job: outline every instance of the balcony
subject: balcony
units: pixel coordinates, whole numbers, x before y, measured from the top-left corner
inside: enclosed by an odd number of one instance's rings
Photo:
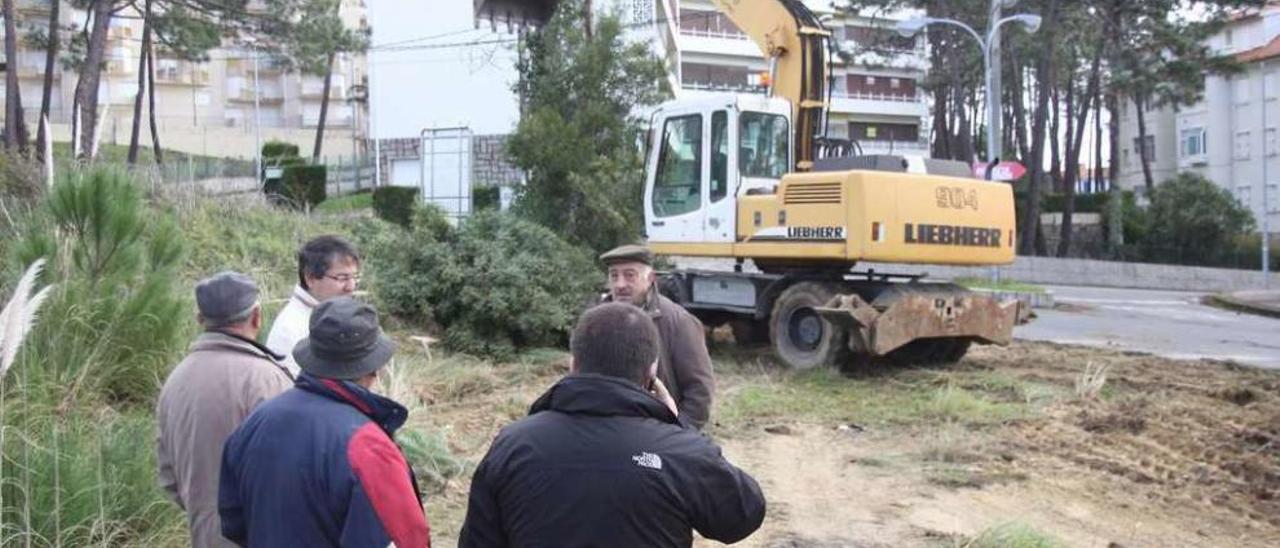
[[[256,99],[259,104],[273,104],[280,103],[284,101],[283,93],[279,90],[264,89],[259,91]],[[255,103],[255,94],[253,90],[248,88],[239,90],[239,93],[228,93],[227,98],[231,102]]]
[[[314,100],[321,100],[323,97],[323,81],[317,82],[308,82],[304,81],[302,85],[300,94],[303,99]],[[329,101],[345,100],[346,94],[345,81],[341,81],[337,78],[334,78],[329,91]]]
[[[739,84],[696,82],[685,81],[677,94],[680,99],[698,98],[729,93],[736,94],[747,94],[764,95],[765,89],[759,86],[754,86],[746,84]]]
[[[680,50],[686,54],[695,53],[764,59],[758,46],[743,34],[731,31],[712,31],[681,29],[677,42]]]
[[[845,113],[871,113],[894,116],[906,116],[921,118],[927,115],[927,104],[916,95],[884,94],[834,91],[832,94],[831,105],[832,112]]]
[[[860,146],[863,154],[890,154],[914,156],[915,155],[923,155],[927,156],[930,151],[928,143],[916,141],[888,141],[858,140]]]
[[[156,83],[160,85],[199,86],[207,86],[210,81],[210,74],[207,67],[193,67],[189,64],[177,65],[167,65],[161,60],[157,67],[156,74]]]

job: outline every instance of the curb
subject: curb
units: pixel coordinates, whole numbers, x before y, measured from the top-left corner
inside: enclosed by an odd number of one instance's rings
[[[1038,292],[1024,292],[971,288],[970,291],[981,293],[988,294],[1001,301],[1012,300],[1017,300],[1033,309],[1049,309],[1054,308],[1055,303],[1052,291]]]
[[[1266,305],[1261,305],[1243,300],[1237,298],[1228,293],[1221,293],[1207,296],[1204,299],[1207,303],[1238,312],[1246,313],[1274,318],[1280,318],[1280,308]]]

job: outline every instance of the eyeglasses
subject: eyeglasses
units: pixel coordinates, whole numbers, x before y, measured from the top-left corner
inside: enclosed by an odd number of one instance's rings
[[[345,274],[335,276],[326,274],[322,277],[344,284],[349,283],[359,283],[362,277],[358,274],[351,275]]]

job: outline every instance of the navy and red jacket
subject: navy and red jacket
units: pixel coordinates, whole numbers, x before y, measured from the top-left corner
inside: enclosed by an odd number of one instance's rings
[[[392,400],[376,395],[354,383],[316,377],[302,373],[293,388],[259,406],[229,438],[224,446],[218,502],[223,536],[241,546],[286,547],[358,547],[385,548],[392,542],[399,548],[429,547],[429,528],[413,473],[391,436],[407,419],[407,409]]]

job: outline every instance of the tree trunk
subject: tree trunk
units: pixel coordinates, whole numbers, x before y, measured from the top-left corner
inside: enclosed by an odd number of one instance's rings
[[[1074,123],[1075,133],[1068,136],[1073,140],[1069,145],[1068,163],[1069,167],[1064,183],[1064,208],[1057,257],[1068,257],[1072,243],[1072,231],[1074,208],[1075,188],[1079,179],[1079,161],[1082,150],[1084,135],[1087,129],[1087,120],[1092,107],[1091,101],[1097,94],[1097,88],[1099,84],[1101,56],[1099,52],[1092,61],[1087,87],[1082,97],[1082,102]]]
[[[325,127],[328,111],[330,90],[334,64],[336,59],[336,52],[331,52],[328,57],[322,92],[322,98],[313,152],[313,162],[319,162],[321,154]]]
[[[1150,162],[1146,149],[1147,136],[1145,114],[1145,110],[1146,100],[1140,96],[1134,96],[1133,102],[1137,111],[1138,140],[1137,149],[1142,168],[1145,187],[1149,195],[1152,190],[1154,185]]]
[[[50,116],[54,75],[57,68],[57,57],[60,45],[59,29],[60,1],[53,1],[51,5],[48,36],[49,41],[45,61],[45,71],[43,77],[42,96],[40,116],[40,120],[47,120]],[[41,162],[45,162],[44,153],[47,146],[45,141],[50,138],[46,133],[46,124],[40,122],[37,139],[37,156]]]
[[[93,22],[85,58],[80,74],[77,95],[77,102],[79,106],[79,133],[80,143],[77,144],[80,157],[90,160],[94,154],[98,112],[98,94],[110,20],[112,13],[112,2],[108,0],[95,0],[92,6]]]
[[[4,143],[6,150],[18,150],[25,153],[27,137],[22,122],[23,114],[21,106],[20,86],[18,76],[17,39],[17,31],[15,17],[14,0],[3,0],[4,36],[4,49],[8,65],[5,76],[6,101],[5,110],[6,119],[5,124],[5,139]]]
[[[1025,71],[1019,66],[1014,72],[1013,85],[1016,91],[1012,98],[1012,106],[1014,114],[1014,120],[1012,125],[1014,129],[1018,158],[1025,162],[1029,154],[1029,149],[1027,141],[1026,116],[1025,93]]]
[[[147,80],[148,84],[149,114],[150,129],[153,143],[153,149],[155,162],[158,166],[163,163],[163,151],[161,147],[158,130],[155,88],[155,47],[153,42],[145,52],[147,59],[148,75]]]
[[[1062,179],[1062,171],[1060,133],[1060,120],[1061,100],[1059,87],[1055,85],[1052,91],[1051,107],[1052,111],[1050,122],[1049,138],[1050,142],[1050,176],[1054,189],[1058,188]],[[1070,112],[1071,94],[1068,89],[1068,113]],[[1066,131],[1070,135],[1070,127]]]
[[[151,24],[152,0],[145,0],[143,12],[143,19],[142,42],[139,58],[138,79],[138,88],[135,97],[130,142],[127,161],[130,166],[136,165],[139,151],[139,144],[142,121],[143,100],[147,91],[148,57],[147,53],[150,49],[152,28]]]
[[[1037,79],[1038,91],[1033,118],[1031,163],[1027,166],[1032,174],[1028,188],[1024,220],[1020,245],[1021,253],[1030,255],[1043,247],[1043,239],[1039,237],[1040,204],[1044,175],[1043,162],[1050,93],[1054,80],[1053,48],[1054,44],[1054,28],[1057,23],[1058,0],[1047,0],[1045,23],[1043,31],[1046,35],[1041,38],[1043,46],[1038,62]]]

